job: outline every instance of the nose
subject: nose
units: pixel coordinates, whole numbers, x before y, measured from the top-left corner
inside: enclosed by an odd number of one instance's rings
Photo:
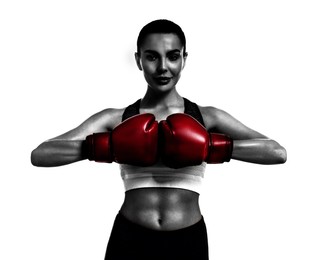
[[[167,68],[166,59],[163,58],[159,60],[159,65],[158,63],[157,71],[162,74],[162,73],[167,72]]]

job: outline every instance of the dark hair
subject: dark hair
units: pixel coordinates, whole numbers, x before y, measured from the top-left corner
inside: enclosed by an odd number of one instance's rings
[[[142,28],[139,34],[137,41],[137,52],[140,53],[140,48],[143,42],[148,35],[154,33],[169,33],[176,34],[179,38],[184,48],[184,53],[186,53],[186,40],[185,35],[180,26],[171,21],[164,19],[158,19],[160,20],[155,20],[149,23]]]

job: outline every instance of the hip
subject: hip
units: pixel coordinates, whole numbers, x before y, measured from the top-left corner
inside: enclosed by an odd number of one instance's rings
[[[119,212],[115,220],[111,235],[109,241],[107,250],[106,259],[139,259],[196,259],[208,259],[208,243],[206,226],[202,216],[197,223],[186,228],[170,231],[159,231],[146,228],[130,221]]]

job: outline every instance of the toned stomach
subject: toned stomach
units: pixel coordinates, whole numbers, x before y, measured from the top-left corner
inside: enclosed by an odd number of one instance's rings
[[[180,229],[188,227],[198,222],[201,218],[201,214],[198,201],[199,199],[199,194],[188,190],[171,188],[144,188],[140,189],[135,189],[126,192],[124,202],[120,211],[126,218],[132,222],[147,228],[155,230],[167,231]]]

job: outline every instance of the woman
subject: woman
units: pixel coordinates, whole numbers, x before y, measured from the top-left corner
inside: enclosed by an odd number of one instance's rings
[[[199,106],[185,98],[181,97],[175,88],[187,59],[185,35],[179,26],[169,20],[156,20],[146,25],[140,32],[137,43],[138,48],[135,57],[138,68],[143,72],[148,87],[143,98],[122,109],[106,109],[92,116],[74,129],[39,145],[31,154],[32,164],[36,166],[59,166],[85,159],[104,162],[116,162],[120,164],[121,175],[126,189],[124,202],[116,218],[109,241],[105,259],[208,259],[208,246],[206,228],[198,203],[199,189],[207,163],[221,163],[232,159],[261,164],[277,164],[286,162],[286,150],[275,141],[249,128],[227,113],[211,106],[205,107]]]

